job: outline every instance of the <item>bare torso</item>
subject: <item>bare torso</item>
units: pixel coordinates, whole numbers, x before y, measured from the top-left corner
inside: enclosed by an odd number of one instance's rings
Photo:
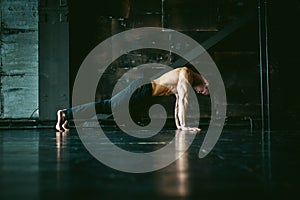
[[[174,94],[176,95],[178,92],[177,88],[179,81],[179,76],[182,75],[184,76],[189,83],[191,83],[192,79],[192,76],[190,76],[192,72],[188,68],[184,67],[180,68],[178,68],[174,70],[168,72],[164,74],[158,78],[152,81],[152,96],[168,96]]]

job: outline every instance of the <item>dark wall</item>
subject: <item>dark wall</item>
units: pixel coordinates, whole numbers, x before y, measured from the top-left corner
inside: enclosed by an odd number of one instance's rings
[[[217,65],[222,75],[226,89],[228,104],[228,115],[233,116],[252,117],[258,119],[260,111],[259,67],[258,35],[257,20],[255,17],[254,19],[238,30],[231,34],[212,48],[209,51]]]
[[[269,4],[269,32],[270,54],[270,62],[274,69],[274,72],[272,78],[271,86],[272,118],[272,124],[274,128],[289,129],[300,127],[299,118],[300,108],[299,103],[300,98],[298,86],[300,61],[299,56],[299,51],[300,41],[299,37],[300,33],[299,23],[300,15],[300,2],[296,0],[289,0],[284,2],[270,1]]]

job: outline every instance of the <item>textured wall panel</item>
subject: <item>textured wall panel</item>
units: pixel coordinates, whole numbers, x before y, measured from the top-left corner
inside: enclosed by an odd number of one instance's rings
[[[1,58],[2,62],[1,67],[1,75],[0,79],[1,85],[1,118],[24,118],[37,117],[36,111],[38,107],[38,8],[38,0],[18,0],[14,1],[2,0],[1,3]]]

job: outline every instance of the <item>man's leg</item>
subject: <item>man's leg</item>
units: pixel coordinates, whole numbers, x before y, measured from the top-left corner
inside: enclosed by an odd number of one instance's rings
[[[123,108],[123,107],[127,104],[125,103],[130,101],[130,104],[135,105],[141,103],[148,98],[152,96],[152,85],[153,84],[149,83],[149,79],[139,79],[134,81],[123,90],[111,98],[111,109],[117,112],[118,110]]]
[[[128,86],[123,90],[114,96],[110,99],[108,99],[98,102],[93,102],[58,111],[57,114],[58,121],[57,119],[56,129],[59,131],[63,131],[67,129],[67,124],[69,120],[73,119],[73,113],[79,114],[85,119],[91,118],[90,113],[94,113],[92,109],[96,109],[97,113],[107,114],[111,114],[112,110],[117,111],[121,109],[125,104],[131,97],[131,103],[135,104],[139,102],[143,98],[152,96],[152,87],[151,83],[143,85],[147,80],[143,79],[139,79],[134,81]]]
[[[111,99],[107,99],[99,102],[93,102],[80,105],[71,108],[60,110],[57,111],[57,118],[56,129],[59,131],[65,131],[69,130],[68,127],[68,122],[73,119],[73,113],[75,113],[80,116],[83,118],[81,119],[87,119],[93,117],[90,113],[94,113],[95,108],[97,113],[107,114],[111,114]]]

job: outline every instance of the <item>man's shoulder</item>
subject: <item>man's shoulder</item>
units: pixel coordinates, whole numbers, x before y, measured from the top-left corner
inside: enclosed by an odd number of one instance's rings
[[[184,66],[182,67],[177,68],[177,70],[185,72],[189,72],[190,70],[188,67]]]
[[[190,84],[193,80],[193,71],[187,67],[183,66],[185,67],[178,68],[179,72],[179,79],[182,80],[188,81]]]
[[[184,77],[188,77],[193,73],[192,70],[187,67],[184,66],[184,67],[177,68],[179,73],[180,74],[186,76]]]
[[[194,72],[189,68],[185,66],[182,67],[176,69],[180,72],[179,73],[187,74],[190,74]]]

